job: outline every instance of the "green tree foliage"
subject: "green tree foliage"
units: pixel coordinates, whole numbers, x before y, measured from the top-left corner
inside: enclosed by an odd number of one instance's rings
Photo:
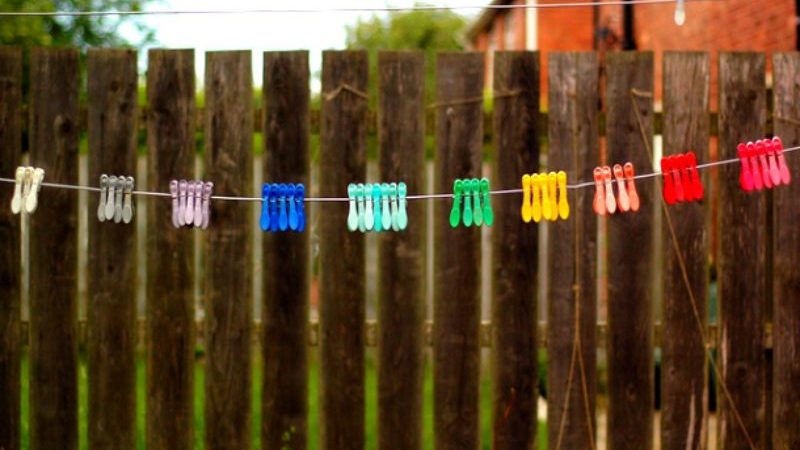
[[[396,11],[383,16],[375,15],[368,19],[358,21],[353,25],[347,27],[346,45],[350,49],[364,49],[369,51],[371,76],[370,93],[373,103],[376,95],[377,50],[423,50],[426,54],[426,98],[433,99],[435,70],[435,53],[442,51],[455,51],[464,49],[463,32],[467,22],[467,18],[448,10],[438,10],[436,11]]]

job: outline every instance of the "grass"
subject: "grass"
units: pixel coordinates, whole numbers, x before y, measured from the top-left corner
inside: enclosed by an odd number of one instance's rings
[[[374,350],[367,350],[365,378],[366,408],[366,449],[377,449],[376,423],[377,419],[377,373],[374,363]],[[309,366],[309,391],[308,449],[318,449],[319,416],[318,411],[319,377],[316,357],[312,356]],[[194,449],[203,449],[204,429],[204,365],[202,355],[196,360],[195,371]],[[251,428],[253,449],[260,449],[261,395],[262,365],[258,353],[253,358],[252,424]],[[81,352],[79,363],[79,427],[80,449],[87,450],[88,384],[85,352]],[[146,397],[145,362],[143,354],[137,358],[137,449],[145,450],[145,405]],[[482,449],[491,449],[491,379],[483,373],[481,380],[480,396]],[[424,440],[426,449],[433,449],[433,384],[430,360],[427,360],[424,387]],[[21,382],[22,390],[22,449],[29,449],[29,361],[26,353],[21,366],[22,378]],[[538,425],[539,448],[547,448],[546,424],[540,421]]]

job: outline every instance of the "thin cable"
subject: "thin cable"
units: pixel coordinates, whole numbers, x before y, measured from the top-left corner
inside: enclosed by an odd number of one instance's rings
[[[234,15],[257,14],[314,14],[337,13],[378,12],[430,11],[467,10],[553,9],[604,6],[675,4],[675,0],[597,0],[593,1],[583,1],[540,4],[503,4],[450,6],[438,5],[417,5],[406,7],[394,7],[390,6],[374,7],[331,7],[309,8],[257,8],[235,9],[195,10],[152,10],[130,11],[102,11],[98,10],[76,11],[0,11],[0,17],[72,17],[95,16],[143,16],[166,15]],[[686,0],[690,2],[707,2],[724,0]]]

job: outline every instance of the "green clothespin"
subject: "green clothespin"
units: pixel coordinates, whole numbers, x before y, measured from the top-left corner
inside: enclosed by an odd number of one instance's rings
[[[482,178],[480,181],[480,191],[483,198],[483,216],[484,222],[486,226],[492,226],[494,217],[490,199],[490,195],[489,180],[486,178]]]
[[[349,211],[347,221],[347,226],[349,231],[353,232],[358,229],[359,221],[356,204],[356,184],[349,184],[347,189],[348,193],[349,205]],[[267,201],[265,196],[265,206]]]
[[[464,208],[463,212],[462,221],[464,226],[469,227],[473,225],[473,218],[474,214],[473,211],[471,198],[472,190],[472,184],[470,180],[463,180],[463,184]]]
[[[372,198],[372,184],[368,183],[363,185],[363,195],[365,203],[364,212],[364,219],[365,229],[362,231],[372,231],[374,227],[374,212]]]
[[[381,185],[376,183],[372,185],[372,188],[370,194],[372,198],[373,207],[374,211],[374,223],[373,230],[376,232],[381,232],[383,229],[383,216],[382,211],[381,196],[382,190]]]
[[[408,224],[407,207],[407,198],[406,200],[407,192],[407,187],[404,182],[400,182],[397,186],[397,192],[399,199],[398,211],[397,216],[397,228],[400,230],[405,230]]]
[[[461,212],[460,205],[462,193],[463,185],[462,181],[458,178],[454,183],[454,197],[453,204],[450,215],[450,224],[452,228],[456,228],[461,220]]]
[[[481,226],[484,222],[480,199],[480,181],[476,178],[470,181],[474,206],[474,216],[473,221],[475,226]]]
[[[357,203],[358,229],[359,231],[364,232],[366,231],[366,216],[365,193],[365,186],[360,183],[356,185],[355,195]]]
[[[382,224],[382,228],[388,232],[392,227],[392,213],[390,207],[390,188],[388,183],[384,183],[380,185],[381,189],[381,200],[382,218],[381,216]]]

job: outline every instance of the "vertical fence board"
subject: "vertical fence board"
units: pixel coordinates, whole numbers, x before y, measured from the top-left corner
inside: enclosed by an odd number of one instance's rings
[[[251,441],[251,341],[252,305],[252,268],[250,252],[252,242],[251,211],[250,205],[239,202],[216,202],[213,206],[213,223],[207,231],[206,259],[207,265],[205,279],[207,326],[205,331],[208,353],[205,378],[205,446],[210,449],[249,449]],[[206,99],[205,118],[205,179],[214,181],[214,191],[234,196],[250,196],[252,188],[253,158],[253,131],[251,53],[247,51],[211,52],[206,54],[205,92]]]
[[[696,313],[693,307],[666,217],[662,221],[662,237],[664,253],[663,286],[663,340],[661,437],[663,449],[706,449],[708,393],[705,342],[705,333],[698,328],[698,320],[705,327],[707,314],[708,290],[708,246],[709,202],[705,201],[670,205],[667,209],[689,280],[689,286],[696,303]],[[700,163],[709,161],[709,125],[708,115],[710,67],[708,53],[667,52],[664,61],[664,156],[694,151]],[[702,181],[708,180],[708,171],[701,171]],[[711,195],[706,182],[706,199]],[[654,198],[656,205],[662,200]]]
[[[425,310],[423,289],[425,260],[424,242],[426,229],[425,202],[411,201],[408,205],[409,226],[404,232],[385,232],[380,235],[380,272],[378,320],[379,325],[378,340],[379,361],[378,366],[378,448],[385,450],[394,449],[422,450],[424,352],[423,323]],[[380,52],[378,65],[379,81],[379,110],[380,172],[382,182],[405,182],[410,193],[424,192],[425,182],[424,149],[424,108],[425,60],[422,52]]]
[[[46,189],[39,193],[38,209],[30,217],[30,318],[31,332],[30,413],[31,449],[51,448],[54,443],[65,449],[78,448],[77,315],[77,198],[75,191]],[[78,52],[74,49],[34,49],[31,55],[30,122],[31,164],[45,170],[45,181],[74,184],[78,182]]]
[[[520,218],[520,197],[505,195],[493,199],[496,220],[493,232],[493,300],[492,304],[493,342],[492,352],[493,396],[493,449],[529,449],[535,447],[537,426],[537,358],[536,329],[538,227],[534,224],[526,224]],[[495,107],[494,120],[496,155],[495,181],[501,189],[517,187],[523,174],[537,172],[539,163],[539,81],[540,63],[539,54],[535,52],[496,52],[494,66],[494,85]]]
[[[5,204],[0,210],[0,242],[7,242],[0,261],[0,335],[0,411],[4,411],[0,418],[0,448],[8,450],[16,450],[20,448],[20,297],[21,289],[20,238],[20,218],[12,213]],[[16,48],[0,47],[0,171],[5,177],[13,173],[20,162],[21,142],[21,123],[20,119],[22,75],[22,51]],[[7,200],[12,197],[14,185],[5,183],[0,189],[0,197]]]
[[[551,223],[550,230],[548,260],[549,267],[547,332],[548,376],[548,445],[550,449],[567,448],[590,449],[597,435],[595,418],[597,381],[596,368],[597,362],[595,329],[597,318],[597,217],[590,205],[594,193],[592,189],[572,190],[569,197],[571,213],[568,220]],[[569,183],[593,179],[593,170],[599,160],[598,114],[599,87],[597,54],[591,53],[551,53],[549,60],[549,143],[548,166],[554,170],[567,170]],[[576,363],[572,365],[573,351]]]
[[[459,226],[451,229],[448,219],[452,201],[440,200],[434,204],[434,338],[433,346],[434,364],[434,429],[436,449],[477,449],[480,443],[479,425],[480,313],[480,269],[481,265],[480,228]],[[483,127],[482,118],[482,97],[484,82],[484,55],[480,53],[443,53],[438,55],[436,71],[436,118],[435,193],[453,192],[454,179],[481,177]]]
[[[147,269],[147,448],[176,450],[193,448],[194,319],[193,268],[194,264],[193,233],[191,229],[175,229],[170,222],[171,202],[162,198],[153,198],[148,200]],[[151,50],[148,56],[147,95],[150,112],[148,116],[148,152],[149,190],[166,191],[172,178],[192,178],[194,171],[194,125],[195,97],[194,51],[190,50]]]
[[[302,450],[307,447],[308,376],[307,345],[306,341],[309,303],[309,237],[312,220],[307,206],[307,230],[303,233],[264,234],[264,269],[263,346],[264,362],[262,414],[262,449],[281,450],[285,447]],[[270,52],[264,54],[264,182],[289,182],[306,184],[306,194],[310,195],[309,112],[309,74],[308,52]]]
[[[800,270],[800,233],[797,226],[800,221],[800,183],[796,180],[800,173],[800,160],[796,154],[786,156],[786,161],[794,178],[792,184],[776,189],[774,197],[774,278],[775,300],[773,316],[773,381],[774,392],[773,401],[773,448],[777,450],[800,448],[800,349]],[[800,106],[797,101],[800,96],[800,53],[779,53],[773,55],[774,73],[774,119],[775,135],[780,137],[786,147],[800,146]]]
[[[96,214],[99,196],[92,195],[88,204],[89,245],[87,273],[89,300],[87,311],[89,326],[89,414],[88,435],[90,448],[133,449],[136,444],[136,304],[136,282],[135,223],[124,224],[111,221],[99,222]],[[135,50],[90,50],[88,56],[88,114],[89,180],[92,185],[96,185],[101,174],[121,176],[134,176],[136,172],[137,104],[137,91],[138,79]]]
[[[654,194],[653,183],[641,182],[636,185],[642,203],[639,212],[618,213],[608,218],[608,380],[609,388],[608,431],[608,445],[610,450],[644,450],[652,448],[653,440],[654,361],[653,356],[653,293],[654,203],[657,198]],[[649,52],[626,52],[607,54],[608,74],[606,95],[607,118],[606,133],[609,164],[632,162],[638,172],[650,172],[652,167],[650,151],[653,137],[653,54]]]
[[[320,286],[321,428],[320,449],[364,448],[364,388],[365,248],[364,234],[350,233],[346,227],[347,207],[340,203],[320,204]],[[326,51],[323,55],[320,167],[320,196],[346,197],[348,183],[366,181],[366,126],[367,100],[365,95],[368,75],[367,53],[359,51],[342,52]]]
[[[765,392],[765,376],[766,364],[763,344],[766,295],[766,201],[764,192],[744,193],[739,186],[740,165],[726,165],[719,168],[719,231],[720,235],[719,276],[719,296],[721,327],[720,350],[723,379],[731,394],[732,406],[721,390],[720,441],[724,449],[749,449],[748,436],[757,449],[764,448]],[[763,138],[766,114],[766,96],[764,79],[765,55],[756,53],[721,53],[719,83],[720,88],[719,159],[737,158],[737,143]],[[744,433],[735,415],[738,410],[748,434]]]

